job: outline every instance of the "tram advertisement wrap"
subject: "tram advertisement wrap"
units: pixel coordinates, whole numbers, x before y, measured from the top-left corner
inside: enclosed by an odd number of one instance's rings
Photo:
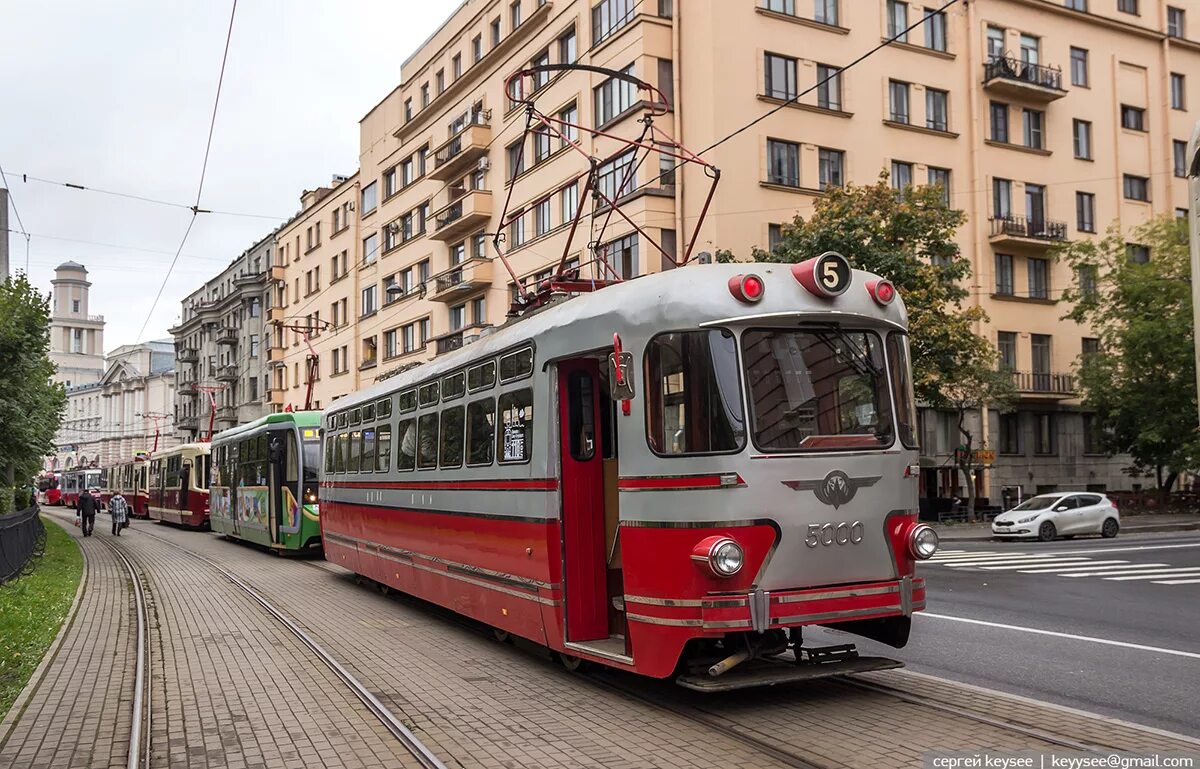
[[[266,527],[269,519],[269,490],[267,486],[238,487],[238,518],[240,522],[252,524],[261,527]]]

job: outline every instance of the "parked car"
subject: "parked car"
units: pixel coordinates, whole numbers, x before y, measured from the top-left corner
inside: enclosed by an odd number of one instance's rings
[[[1079,492],[1055,492],[1032,497],[1014,508],[999,515],[993,520],[992,531],[995,539],[1037,538],[1042,541],[1050,541],[1060,536],[1067,538],[1084,534],[1099,534],[1107,539],[1117,536],[1120,528],[1119,512],[1115,503],[1103,494]]]

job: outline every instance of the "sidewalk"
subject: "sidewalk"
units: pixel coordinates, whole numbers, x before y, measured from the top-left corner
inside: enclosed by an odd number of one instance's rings
[[[1126,535],[1140,533],[1184,531],[1200,531],[1200,514],[1144,514],[1121,516],[1121,533]],[[978,523],[976,524],[932,524],[942,541],[974,541],[991,540],[991,523]]]

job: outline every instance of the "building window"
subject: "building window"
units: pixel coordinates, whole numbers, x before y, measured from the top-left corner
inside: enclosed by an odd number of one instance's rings
[[[543,235],[549,232],[551,227],[551,202],[549,196],[535,204],[534,209],[534,213],[535,237]]]
[[[1185,16],[1185,11],[1179,8],[1167,6],[1167,33],[1169,37],[1182,38],[1186,37]]]
[[[472,322],[476,325],[484,325],[486,322],[486,308],[485,297],[480,296],[470,300],[471,314]]]
[[[904,82],[889,80],[889,113],[891,121],[905,124],[909,124],[909,84]]]
[[[377,293],[375,284],[362,289],[361,293],[360,316],[364,317],[373,313],[378,309],[377,302]]]
[[[452,78],[456,81],[462,76],[462,59],[461,54],[455,54],[452,58]]]
[[[1149,262],[1151,256],[1149,247],[1139,244],[1126,244],[1127,259],[1131,262],[1137,264],[1145,264]]]
[[[1078,230],[1084,232],[1095,232],[1095,198],[1094,194],[1085,192],[1076,192],[1077,226]]]
[[[1123,175],[1123,194],[1126,199],[1148,202],[1150,200],[1149,193],[1148,178],[1129,174]]]
[[[635,4],[634,0],[603,0],[592,8],[592,33],[593,47],[609,37],[630,22],[634,13]]]
[[[817,64],[817,106],[821,108],[840,111],[842,107],[842,101],[840,69],[831,65]]]
[[[886,10],[887,14],[887,33],[889,38],[893,38],[900,42],[907,42],[908,12],[908,3],[897,0],[887,0]]]
[[[632,107],[636,96],[636,87],[628,81],[614,78],[610,78],[594,89],[595,123],[598,127],[605,124]],[[630,64],[620,72],[627,75],[633,75],[634,65]]]
[[[1127,105],[1121,105],[1121,123],[1123,128],[1140,131],[1146,131],[1145,114],[1144,109]]]
[[[1039,299],[1049,299],[1048,270],[1048,263],[1046,259],[1036,258],[1027,258],[1027,273],[1030,298]]]
[[[523,141],[519,140],[512,144],[508,145],[505,151],[507,163],[507,178],[511,180],[524,171]]]
[[[833,26],[837,26],[839,22],[839,15],[838,0],[814,0],[814,16],[813,20],[819,23]]]
[[[799,145],[792,142],[770,139],[767,143],[768,165],[768,182],[793,187],[799,187]]]
[[[1187,142],[1179,140],[1173,140],[1172,144],[1173,150],[1173,171],[1175,176],[1180,177],[1187,177]]]
[[[818,153],[819,157],[819,189],[824,190],[830,187],[840,187],[844,185],[844,152],[834,149],[820,148]]]
[[[795,16],[796,14],[795,0],[763,0],[762,7],[767,10],[778,13]]]
[[[1077,280],[1080,294],[1084,297],[1092,297],[1096,295],[1098,286],[1097,269],[1094,265],[1085,265],[1078,268],[1077,273]]]
[[[493,49],[499,44],[502,38],[501,29],[501,22],[499,18],[497,18],[492,21],[490,26],[491,38],[491,45]]]
[[[1087,0],[1065,0],[1065,8],[1082,12],[1087,12]]]
[[[1099,338],[1088,338],[1086,337],[1081,339],[1081,355],[1086,358],[1092,355],[1098,354],[1100,351]]]
[[[577,39],[575,30],[573,27],[570,31],[558,38],[558,47],[559,63],[569,64],[574,63],[577,59]]]
[[[1074,157],[1078,159],[1092,160],[1092,122],[1076,119],[1073,122],[1073,143]]]
[[[1179,110],[1186,110],[1185,85],[1185,75],[1178,73],[1170,73],[1170,97],[1172,109]]]
[[[384,354],[385,360],[396,357],[399,353],[399,349],[397,343],[397,329],[393,329],[385,332],[383,336],[384,342]]]
[[[532,134],[533,152],[533,165],[536,165],[548,159],[552,151],[551,135],[548,130],[542,129],[535,129],[530,132]]]
[[[1007,254],[1001,254],[997,253],[994,258],[995,272],[995,292],[997,295],[1012,296],[1014,292],[1013,257]]]
[[[993,217],[999,219],[1005,219],[1011,216],[1012,206],[1011,204],[1012,184],[1011,180],[995,178],[993,180]]]
[[[1017,369],[1017,336],[1016,332],[999,331],[997,335],[997,346],[999,354],[999,365],[1002,370],[1013,371]]]
[[[1035,432],[1034,453],[1042,455],[1051,455],[1056,454],[1055,415],[1051,413],[1039,413],[1034,415]]]
[[[783,244],[783,232],[782,225],[778,224],[768,224],[768,251],[774,253]]]
[[[797,72],[797,63],[796,59],[766,52],[764,56],[765,88],[764,94],[769,97],[788,100],[795,99],[797,92],[796,80]]]
[[[1000,435],[999,448],[1000,454],[1020,454],[1020,444],[1019,413],[1013,413],[1000,413],[999,418],[999,429]]]
[[[452,306],[449,310],[449,325],[451,331],[457,331],[465,327],[466,323],[466,304],[461,304],[456,306]]]
[[[635,161],[636,157],[636,148],[630,150],[598,167],[596,186],[598,193],[609,200],[616,201],[620,197],[633,193],[636,181]]]
[[[631,234],[604,245],[601,249],[604,259],[608,265],[607,274],[614,274],[623,280],[637,277],[639,273],[638,254],[638,234]]]
[[[549,83],[550,75],[548,71],[537,71],[532,74],[532,81],[535,91],[541,89]],[[550,64],[550,56],[549,49],[545,49],[536,56],[531,62],[531,67],[542,67]]]
[[[997,142],[1008,143],[1009,139],[1009,118],[1008,105],[1003,103],[992,101],[989,107],[990,126],[991,140]]]
[[[946,13],[933,11],[927,13],[924,20],[925,42],[925,47],[938,51],[947,51]]]
[[[378,233],[373,233],[363,240],[363,264],[369,264],[373,263],[377,260],[378,244]]]
[[[568,222],[574,220],[579,203],[578,196],[578,180],[567,186],[562,188],[560,192],[560,212],[562,222]]]
[[[443,69],[439,69],[436,73],[435,78],[435,84],[436,94],[439,95],[445,91],[445,74]]]
[[[900,161],[892,161],[891,166],[891,177],[890,175],[891,186],[895,189],[900,190],[912,186],[913,170],[913,164],[908,162]]]
[[[472,63],[478,63],[483,57],[483,44],[481,35],[476,35],[472,40],[471,44],[472,50]]]
[[[404,117],[406,122],[411,121],[413,117],[413,106],[411,98],[407,98],[404,102]]]
[[[992,26],[988,26],[986,32],[988,61],[993,61],[1004,57],[1005,53],[1005,31],[1001,28]]]
[[[510,6],[510,25],[512,30],[516,30],[522,23],[522,10],[520,0],[514,0]]]
[[[567,142],[571,142],[578,143],[579,139],[578,118],[578,110],[576,105],[573,103],[563,109],[558,114],[558,119],[568,125],[563,125],[557,126],[562,135],[562,146],[566,146]]]
[[[1071,81],[1073,86],[1085,87],[1089,87],[1089,55],[1086,49],[1070,47],[1070,65]]]
[[[928,166],[928,184],[931,186],[938,186],[941,190],[941,197],[943,205],[949,207],[951,194],[951,173],[950,169]]]
[[[1023,109],[1023,121],[1024,143],[1026,147],[1037,149],[1044,149],[1044,113],[1037,110]]]
[[[421,108],[423,109],[427,107],[430,101],[430,89],[428,83],[423,83],[420,89]]]
[[[1138,0],[1118,0],[1117,5],[1118,11],[1136,15],[1139,13],[1138,6]]]
[[[926,127],[938,131],[948,131],[948,92],[938,89],[926,88]]]
[[[361,367],[367,367],[376,364],[378,352],[377,343],[377,337],[371,336],[362,340],[362,358]]]
[[[377,189],[375,181],[362,188],[361,195],[361,211],[362,215],[366,215],[377,208]]]
[[[524,212],[519,212],[509,221],[508,242],[510,248],[515,248],[523,245],[525,241]]]

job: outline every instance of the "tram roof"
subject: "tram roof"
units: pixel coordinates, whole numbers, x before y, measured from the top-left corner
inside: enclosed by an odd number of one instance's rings
[[[264,427],[277,424],[293,424],[298,427],[320,427],[322,412],[315,410],[302,411],[282,412],[269,414],[247,423],[217,433],[213,438],[213,442],[218,442],[255,432]]]
[[[535,367],[566,355],[612,347],[614,332],[627,336],[635,329],[649,329],[649,335],[674,330],[689,330],[708,326],[795,323],[798,319],[818,323],[844,323],[862,327],[907,329],[907,313],[900,295],[887,306],[878,306],[866,288],[868,281],[881,279],[876,274],[852,269],[851,283],[841,296],[822,298],[806,291],[791,273],[791,263],[737,262],[701,265],[695,264],[610,285],[594,292],[580,294],[508,322],[474,342],[339,399],[327,412],[337,412],[440,377],[533,343],[536,348]],[[752,273],[763,279],[765,290],[761,301],[749,305],[734,298],[728,286],[731,277]]]

